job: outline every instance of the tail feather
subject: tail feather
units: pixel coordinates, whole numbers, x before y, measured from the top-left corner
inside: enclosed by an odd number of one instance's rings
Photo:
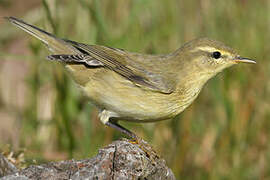
[[[45,44],[48,46],[49,50],[55,53],[60,54],[76,54],[81,52],[78,50],[65,40],[58,38],[51,34],[39,28],[29,24],[21,20],[14,17],[5,17],[5,19],[6,19],[14,25],[25,31],[43,42]]]

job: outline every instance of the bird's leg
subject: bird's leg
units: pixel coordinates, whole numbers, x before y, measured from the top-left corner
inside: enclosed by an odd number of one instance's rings
[[[117,120],[116,120],[112,118],[118,117],[116,113],[110,111],[104,110],[99,113],[99,117],[103,124],[104,124],[117,130],[131,138],[131,140],[129,140],[130,143],[138,145],[141,150],[145,152],[147,156],[151,159],[158,157],[158,156],[151,146],[142,140],[143,139],[139,137],[134,133],[125,128],[117,123]]]
[[[153,153],[151,152],[155,152],[151,149],[153,148],[147,144],[146,146],[146,144],[143,140],[134,133],[125,128],[117,123],[117,121],[112,119],[109,119],[105,124],[108,126],[113,128],[117,130],[131,138],[131,140],[129,140],[129,143],[136,144],[138,145],[140,149],[144,151],[150,158],[151,156],[149,155]]]
[[[126,135],[131,138],[135,140],[139,139],[138,138],[136,134],[130,131],[117,123],[117,121],[111,120],[110,120],[106,122],[106,125],[115,129]]]
[[[134,133],[125,128],[117,123],[117,121],[112,119],[113,117],[117,117],[117,114],[113,112],[105,110],[103,110],[103,111],[99,113],[99,117],[103,124],[104,124],[117,130],[131,138],[135,140],[135,141],[139,139],[138,136]]]

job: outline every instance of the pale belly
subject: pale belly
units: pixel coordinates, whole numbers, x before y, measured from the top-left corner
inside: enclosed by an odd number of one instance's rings
[[[97,105],[100,109],[104,109],[109,111],[114,112],[115,117],[120,120],[133,121],[147,122],[163,120],[170,119],[172,118],[184,110],[197,96],[197,95],[190,99],[186,99],[174,93],[170,94],[165,94],[144,89],[135,85],[131,82],[114,73],[113,73],[106,77],[107,78],[102,77],[102,80],[98,79],[97,80],[93,79],[86,84],[82,89],[89,98],[91,102]]]
[[[80,88],[93,104],[94,104],[102,110],[113,112],[112,114],[120,120],[147,122],[170,119],[180,113],[193,102],[199,93],[202,86],[198,86],[190,89],[179,90],[170,94],[165,94],[141,88],[135,85],[130,81],[124,78],[118,74],[102,68],[94,69],[88,69],[81,65],[74,65],[70,66],[67,66],[73,78]]]

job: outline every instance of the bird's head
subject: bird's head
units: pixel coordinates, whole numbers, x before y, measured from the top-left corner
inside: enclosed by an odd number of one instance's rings
[[[208,75],[211,77],[224,69],[236,64],[241,63],[249,63],[253,64],[257,62],[248,58],[245,58],[236,53],[233,49],[220,42],[208,39],[209,38],[199,38],[201,39],[196,39],[186,44],[181,48],[178,51],[182,58],[181,58],[188,67],[190,72],[198,73],[202,75]]]

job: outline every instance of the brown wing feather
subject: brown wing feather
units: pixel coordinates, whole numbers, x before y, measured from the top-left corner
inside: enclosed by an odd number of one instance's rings
[[[161,77],[161,75],[150,72],[130,65],[127,60],[128,58],[128,54],[125,54],[124,51],[116,49],[112,48],[102,47],[104,46],[88,45],[71,41],[67,41],[71,43],[72,43],[74,47],[78,48],[81,52],[85,53],[95,59],[99,61],[106,67],[118,73],[136,84],[140,86],[143,86],[150,89],[164,93],[172,93],[174,89],[174,84]],[[117,52],[121,51],[121,53]]]
[[[117,49],[100,46],[93,46],[75,42],[73,41],[58,38],[51,34],[47,32],[16,18],[12,17],[6,17],[6,19],[18,27],[29,33],[39,39],[48,46],[50,50],[57,54],[47,57],[51,60],[58,60],[64,62],[68,62],[72,61],[82,63],[86,63],[91,66],[104,66],[118,73],[138,85],[144,87],[157,91],[164,93],[169,93],[173,92],[174,88],[174,83],[172,82],[172,78],[168,78],[166,73],[166,77],[158,71],[152,69],[159,64],[155,62],[156,63],[151,64],[142,62],[138,62],[135,57],[131,58],[130,53]],[[80,55],[86,55],[90,56],[89,59],[81,59]],[[143,58],[143,60],[147,60],[147,58]],[[162,72],[165,73],[164,69]]]

